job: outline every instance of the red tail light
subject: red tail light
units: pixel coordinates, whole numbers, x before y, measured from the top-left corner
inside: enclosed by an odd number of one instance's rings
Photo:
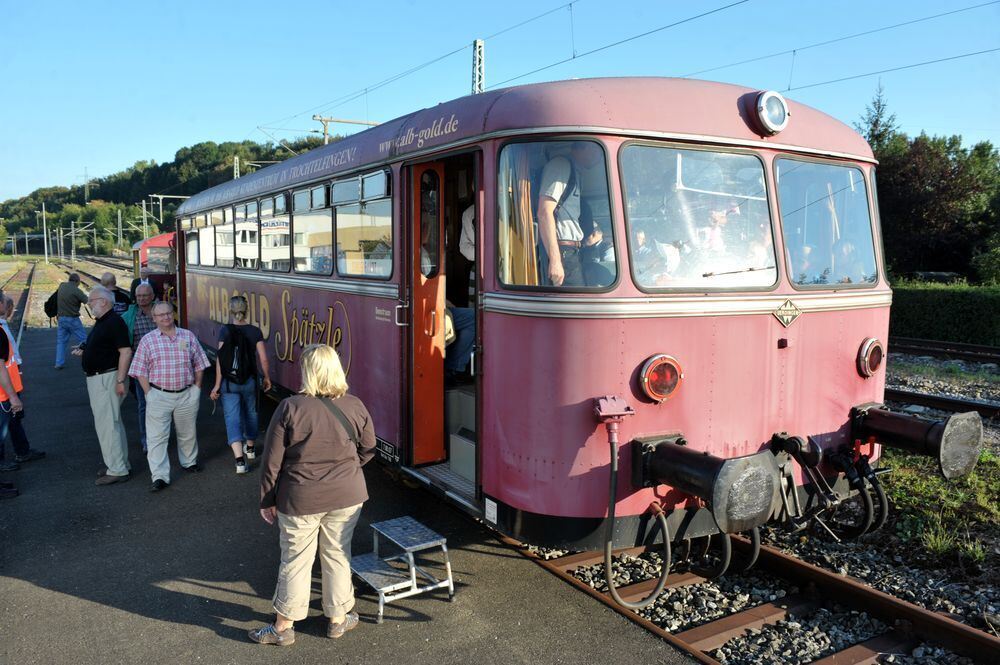
[[[880,341],[875,338],[867,338],[863,342],[859,350],[857,361],[857,368],[860,375],[866,378],[873,376],[880,367],[884,359],[884,350]]]
[[[640,383],[644,393],[651,399],[658,402],[662,402],[670,398],[678,388],[683,375],[678,363],[673,357],[663,354],[659,354],[649,358],[644,364],[640,373]]]

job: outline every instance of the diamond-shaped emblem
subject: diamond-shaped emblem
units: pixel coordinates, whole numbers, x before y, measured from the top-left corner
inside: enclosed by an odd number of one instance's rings
[[[786,328],[792,324],[798,317],[802,313],[800,309],[793,304],[790,300],[786,300],[780,307],[773,312],[773,314],[779,321]]]

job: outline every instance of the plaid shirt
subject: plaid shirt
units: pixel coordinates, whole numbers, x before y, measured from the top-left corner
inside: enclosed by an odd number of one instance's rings
[[[156,324],[151,315],[147,315],[142,312],[141,308],[137,308],[137,310],[134,321],[133,338],[133,351],[136,350],[142,338],[148,333],[157,329]]]
[[[128,375],[137,378],[146,378],[150,383],[166,390],[181,390],[194,383],[194,372],[202,370],[209,366],[209,362],[198,340],[190,330],[176,327],[174,339],[169,337],[157,329],[142,337],[136,351]]]

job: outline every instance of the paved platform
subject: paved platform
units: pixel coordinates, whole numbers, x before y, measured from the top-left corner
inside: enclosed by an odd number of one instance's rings
[[[486,529],[423,490],[406,488],[390,480],[374,461],[365,469],[370,493],[352,544],[357,555],[372,550],[369,524],[408,513],[447,537],[456,579],[457,601],[449,604],[446,591],[415,597],[387,606],[384,625],[372,622],[378,605],[374,593],[356,583],[362,624],[339,641],[328,640],[318,600],[319,576],[314,574],[314,601],[310,617],[297,625],[297,642],[288,649],[249,643],[245,631],[269,620],[278,561],[277,529],[262,522],[257,511],[257,472],[237,477],[226,441],[221,408],[213,415],[206,395],[198,418],[202,474],[181,473],[172,443],[173,484],[161,493],[151,495],[149,471],[138,445],[134,399],[124,402],[133,476],[129,483],[95,487],[100,456],[79,361],[73,358],[61,372],[53,369],[55,334],[47,330],[27,330],[24,339],[26,428],[33,446],[48,452],[48,457],[0,477],[16,482],[23,495],[0,503],[0,662],[21,665],[63,663],[431,663],[693,663],[667,645],[505,547]]]

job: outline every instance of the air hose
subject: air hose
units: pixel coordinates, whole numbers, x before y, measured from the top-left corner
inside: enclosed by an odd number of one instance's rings
[[[635,602],[625,601],[619,594],[613,581],[612,560],[615,517],[615,507],[617,492],[618,460],[617,436],[609,436],[611,451],[611,459],[609,501],[604,556],[606,582],[611,596],[618,604],[630,609],[642,609],[652,604],[662,592],[665,587],[670,568],[672,554],[671,549],[671,537],[665,513],[658,502],[651,503],[649,508],[657,517],[663,537],[663,560],[659,579],[655,588],[647,597]]]

